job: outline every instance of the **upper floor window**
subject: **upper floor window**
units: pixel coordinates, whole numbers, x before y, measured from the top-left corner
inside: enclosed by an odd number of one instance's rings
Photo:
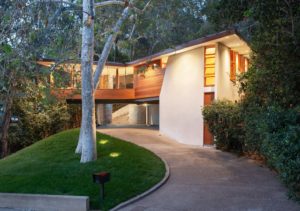
[[[240,54],[231,50],[230,51],[230,79],[231,81],[235,81],[236,80],[236,76],[237,72],[242,73],[243,73],[248,70],[249,63],[247,58]]]
[[[231,50],[230,53],[230,78],[231,81],[235,81],[236,79],[236,70],[237,56],[236,58],[237,53]]]
[[[238,69],[240,73],[246,72],[245,71],[245,57],[239,54],[238,57]]]
[[[98,86],[98,89],[129,89],[133,88],[133,68],[127,67],[114,67],[106,66],[103,71],[100,78],[100,82]]]
[[[213,46],[207,46],[209,47],[205,47],[204,58],[204,85],[207,86],[214,86],[215,84],[215,47]]]

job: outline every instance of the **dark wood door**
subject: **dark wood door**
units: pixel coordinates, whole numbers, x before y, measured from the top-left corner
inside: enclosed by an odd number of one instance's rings
[[[214,143],[214,138],[213,136],[209,131],[208,125],[205,122],[204,125],[204,145],[213,145]],[[204,105],[208,105],[211,104],[214,99],[214,93],[204,93]]]

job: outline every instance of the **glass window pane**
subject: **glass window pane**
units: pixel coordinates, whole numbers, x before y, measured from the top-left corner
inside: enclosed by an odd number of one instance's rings
[[[126,88],[126,73],[125,68],[118,68],[119,78],[119,87],[117,88],[122,89]]]
[[[126,88],[129,89],[133,88],[134,87],[133,83],[134,77],[134,69],[130,67],[131,68],[126,68]]]
[[[206,58],[206,63],[207,65],[214,64],[215,64],[215,58]]]
[[[205,80],[205,85],[208,86],[213,86],[215,82],[215,77],[206,77]]]
[[[206,67],[205,70],[205,74],[214,74],[215,72],[215,68],[213,67]]]
[[[105,66],[100,78],[100,82],[98,88],[103,89],[113,89],[114,82],[114,78],[116,74],[116,68],[110,67]]]
[[[215,54],[215,47],[206,47],[205,54]]]

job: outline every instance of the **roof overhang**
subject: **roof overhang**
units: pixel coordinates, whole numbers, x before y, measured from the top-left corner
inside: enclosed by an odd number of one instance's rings
[[[201,47],[210,45],[214,45],[218,43],[221,43],[231,49],[246,57],[249,57],[251,50],[248,43],[235,31],[237,30],[232,29],[203,37],[172,48],[170,48],[152,55],[130,62],[127,63],[127,65],[138,65],[144,63],[145,61],[149,61],[159,59],[163,57],[166,57],[181,53]]]

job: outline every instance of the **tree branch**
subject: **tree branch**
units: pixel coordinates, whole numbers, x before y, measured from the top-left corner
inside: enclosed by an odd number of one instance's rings
[[[131,40],[135,31],[136,25],[137,24],[134,24],[129,37],[129,40]]]
[[[108,0],[108,1],[96,3],[94,4],[95,8],[106,6],[111,5],[120,5],[125,6],[125,2],[124,1],[112,0]]]
[[[41,1],[33,2],[34,3],[51,3],[55,2],[56,3],[67,4],[73,6],[82,8],[82,6],[75,3],[70,2],[62,0],[39,0]]]
[[[129,6],[124,9],[122,14],[112,31],[111,35],[109,35],[108,39],[107,39],[104,47],[102,51],[101,56],[98,61],[98,62],[93,78],[94,91],[98,86],[99,82],[99,79],[101,75],[105,64],[109,55],[109,53],[111,49],[119,31],[123,23],[127,18],[131,9]]]
[[[139,8],[134,7],[134,11],[138,13],[139,14],[145,13],[144,12],[150,4],[152,0],[149,0],[142,10],[138,9]]]

